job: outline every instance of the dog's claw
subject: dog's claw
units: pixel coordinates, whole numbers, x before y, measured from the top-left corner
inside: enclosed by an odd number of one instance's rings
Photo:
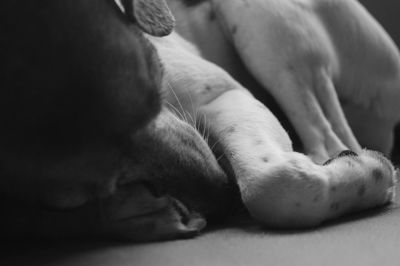
[[[341,152],[337,155],[337,157],[352,156],[357,156],[359,155],[355,152],[350,150],[345,150]]]
[[[338,158],[349,156],[355,156],[355,157],[359,156],[356,152],[349,150],[344,150],[341,152],[336,156],[327,160],[327,161],[323,163],[323,166],[325,166],[329,164],[334,160]]]

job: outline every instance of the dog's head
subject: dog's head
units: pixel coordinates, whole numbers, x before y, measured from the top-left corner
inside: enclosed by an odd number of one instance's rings
[[[121,0],[122,13],[113,0],[49,0],[24,2],[7,0],[0,3],[0,47],[1,61],[0,98],[0,119],[2,126],[0,137],[0,194],[4,212],[21,208],[3,222],[27,233],[72,234],[83,232],[117,235],[137,240],[174,237],[197,232],[203,225],[203,220],[187,210],[183,203],[191,209],[205,213],[214,212],[223,204],[219,199],[225,197],[227,180],[210,150],[197,132],[163,108],[159,92],[162,85],[162,67],[155,50],[143,36],[143,32],[159,36],[167,34],[173,29],[173,18],[163,0]],[[26,220],[21,225],[15,224],[15,216]],[[10,228],[2,226],[8,233],[15,233]]]

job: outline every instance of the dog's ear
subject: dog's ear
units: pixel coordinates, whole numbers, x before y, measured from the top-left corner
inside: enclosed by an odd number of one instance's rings
[[[163,36],[167,35],[171,33],[175,25],[175,20],[165,0],[122,0],[121,2],[124,7],[126,15],[132,20],[134,20],[143,31],[154,36]]]

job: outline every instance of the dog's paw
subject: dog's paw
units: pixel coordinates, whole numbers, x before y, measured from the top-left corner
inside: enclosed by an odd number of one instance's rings
[[[392,201],[394,197],[396,178],[397,173],[390,161],[377,152],[363,150],[359,155],[352,152],[345,152],[329,161],[324,165],[318,165],[302,154],[290,152],[276,160],[272,160],[260,166],[262,170],[242,184],[243,200],[251,215],[256,219],[268,226],[283,228],[298,228],[316,226],[326,220],[336,218],[345,214],[384,205]]]
[[[347,151],[341,153],[335,158],[328,161],[325,165],[325,170],[329,172],[330,178],[329,186],[330,190],[328,218],[332,217],[336,217],[347,212],[356,211],[379,206],[389,203],[394,199],[395,193],[395,187],[398,175],[398,171],[393,167],[392,163],[381,154],[377,152],[364,150],[357,154]]]

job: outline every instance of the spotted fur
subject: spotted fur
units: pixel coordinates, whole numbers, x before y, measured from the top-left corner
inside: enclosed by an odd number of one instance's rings
[[[177,19],[177,32],[161,40],[149,38],[155,46],[166,69],[166,80],[176,92],[184,110],[205,118],[215,153],[222,156],[223,167],[236,178],[243,202],[253,217],[268,226],[289,228],[310,227],[345,214],[387,204],[393,199],[397,172],[391,163],[383,154],[361,148],[354,134],[361,137],[363,144],[386,153],[390,147],[392,130],[399,118],[395,103],[400,101],[400,81],[397,70],[400,62],[399,55],[393,43],[384,31],[356,1],[329,0],[303,2],[299,1],[235,0],[231,1],[217,0],[205,1],[190,9],[178,1],[168,0]],[[336,89],[330,75],[344,71],[344,76],[361,69],[338,65],[340,55],[334,52],[339,41],[343,43],[340,49],[366,49],[362,52],[378,58],[379,62],[390,69],[391,76],[379,75],[375,63],[367,62],[355,83],[364,84],[372,72],[377,80],[388,87],[380,92],[385,102],[371,103],[374,88],[370,88],[357,98],[355,92]],[[260,82],[264,89],[273,94],[294,125],[303,142],[306,154],[293,151],[291,139],[271,110],[262,106],[243,85],[249,84],[233,60],[238,52],[250,73]],[[389,137],[381,147],[375,140],[380,134],[363,136],[364,131],[357,131],[360,123],[367,122],[347,115],[338,102],[338,95],[346,97],[348,103],[370,104],[358,110],[370,115],[378,124],[383,116],[386,124],[382,129],[382,135]],[[348,29],[341,28],[341,22],[347,18],[356,19],[362,33],[354,39],[344,39],[339,36]],[[188,49],[187,39],[196,45],[200,52],[195,49]],[[217,22],[207,19],[209,13],[216,13]],[[353,64],[358,65],[364,59],[353,57]],[[378,38],[383,45],[377,45],[373,42]],[[208,40],[213,40],[213,46],[208,45]],[[215,88],[212,92],[203,88]],[[244,81],[241,85],[235,79]]]

